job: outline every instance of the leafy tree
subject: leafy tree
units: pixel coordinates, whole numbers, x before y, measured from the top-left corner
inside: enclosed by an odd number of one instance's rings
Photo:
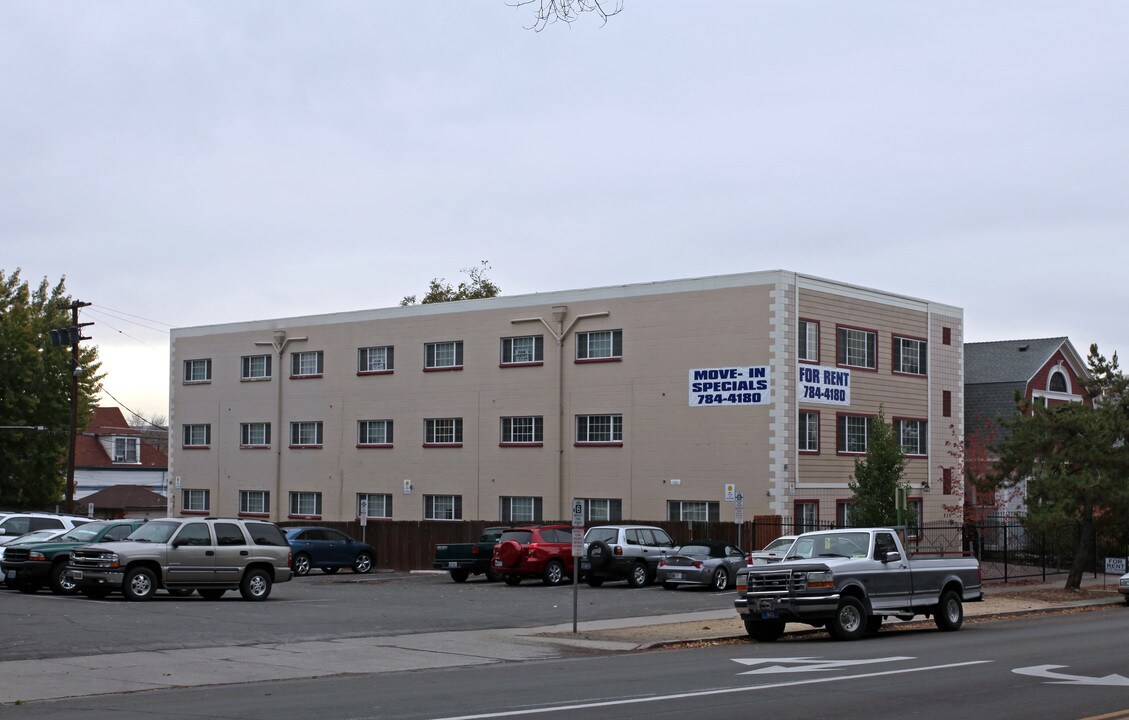
[[[857,526],[889,526],[897,523],[896,495],[899,487],[907,487],[902,481],[905,465],[905,459],[900,444],[890,423],[885,420],[884,409],[880,406],[877,416],[871,421],[868,432],[866,456],[855,460],[854,472],[848,484],[855,497],[850,509],[850,523]]]
[[[508,4],[516,8],[534,6],[534,23],[528,28],[539,32],[549,25],[559,21],[571,25],[583,13],[592,12],[601,18],[602,24],[606,24],[608,18],[621,12],[623,8],[623,0],[508,0]]]
[[[495,297],[500,294],[500,288],[486,276],[485,272],[491,268],[488,261],[482,260],[479,266],[461,269],[460,272],[467,273],[469,277],[469,282],[460,282],[456,288],[442,278],[436,278],[430,281],[428,293],[424,296],[420,304],[428,304],[463,300]],[[418,298],[414,295],[403,297],[400,306],[407,306],[416,304]]]
[[[1129,507],[1129,382],[1120,370],[1116,353],[1108,361],[1093,344],[1087,358],[1090,377],[1082,380],[1083,388],[1094,403],[1067,403],[1049,407],[1017,397],[1017,414],[1001,422],[1009,434],[995,446],[999,456],[995,479],[1001,486],[1014,486],[1027,480],[1027,526],[1031,529],[1051,529],[1069,526],[1076,528],[1076,547],[1065,589],[1078,589],[1084,572],[1091,565],[1094,551],[1093,540],[1097,521],[1122,521]]]
[[[66,460],[70,435],[70,396],[73,373],[70,346],[53,347],[49,340],[49,329],[69,327],[72,322],[63,280],[51,288],[45,277],[34,291],[21,277],[18,269],[8,276],[0,269],[0,427],[0,507],[16,509],[50,509],[62,499],[65,488]],[[78,371],[79,385],[79,428],[83,427],[92,415],[101,378],[96,347],[80,347]]]

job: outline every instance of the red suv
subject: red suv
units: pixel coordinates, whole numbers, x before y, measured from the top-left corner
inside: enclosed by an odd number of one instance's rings
[[[541,577],[546,585],[558,585],[573,572],[572,543],[572,528],[567,525],[545,525],[513,528],[505,531],[494,546],[493,569],[509,585],[518,585],[524,577]]]

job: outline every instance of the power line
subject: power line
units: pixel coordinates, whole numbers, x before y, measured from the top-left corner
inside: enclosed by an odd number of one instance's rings
[[[133,336],[118,328],[102,319],[100,323],[116,331],[121,335],[153,349],[163,349]]]
[[[103,386],[100,390],[103,392],[116,402],[120,406],[134,416],[144,422],[148,425],[157,429],[167,431],[169,427],[163,427],[152,422],[131,409],[119,400]]]
[[[171,324],[165,323],[161,321],[154,320],[137,315],[99,305],[94,306],[98,307],[105,311],[113,312],[118,314],[136,318],[161,325],[171,328]]]
[[[167,329],[148,325],[130,319],[119,314],[108,313],[106,308],[100,308],[95,311],[88,309],[85,312],[91,313],[97,316],[108,317],[130,323],[137,326],[142,327],[149,330],[167,335],[170,331]]]

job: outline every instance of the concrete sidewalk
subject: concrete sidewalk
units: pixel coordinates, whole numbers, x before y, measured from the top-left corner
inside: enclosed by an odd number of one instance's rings
[[[172,688],[477,665],[560,657],[569,653],[629,651],[673,642],[745,636],[743,626],[732,609],[706,612],[582,622],[573,634],[571,624],[531,628],[418,634],[395,637],[374,637],[278,644],[94,655],[43,660],[0,662],[0,704]],[[1031,612],[1066,607],[1123,602],[1114,587],[1108,595],[1065,601],[1038,600],[1039,585],[1010,588],[987,588],[985,602],[965,604],[966,616]],[[788,631],[812,630],[806,625],[788,625]]]

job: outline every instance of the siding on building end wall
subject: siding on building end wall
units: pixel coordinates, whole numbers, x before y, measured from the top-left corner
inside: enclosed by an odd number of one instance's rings
[[[835,406],[823,405],[819,456],[796,455],[795,319],[814,316],[821,321],[821,364],[834,365],[836,324],[874,328],[879,334],[877,372],[852,372],[851,412],[873,414],[881,402],[888,416],[929,418],[931,458],[911,459],[907,479],[918,487],[936,461],[940,406],[937,374],[959,373],[960,340],[941,350],[941,323],[961,337],[961,310],[792,273],[769,272],[413,307],[174,330],[172,335],[170,476],[180,476],[183,488],[208,490],[212,514],[237,515],[240,491],[269,491],[272,519],[288,521],[289,492],[321,492],[323,522],[355,519],[358,493],[391,494],[394,521],[422,521],[425,495],[461,495],[464,520],[497,521],[500,497],[540,497],[545,520],[568,517],[571,497],[620,499],[624,517],[666,519],[668,503],[719,502],[721,519],[734,519],[734,504],[723,500],[726,483],[737,484],[744,496],[744,515],[792,514],[792,498],[817,494],[824,514],[845,496],[854,458],[835,454]],[[770,366],[772,403],[762,405],[693,408],[688,401],[688,376],[692,369]],[[930,339],[928,378],[895,376],[889,365],[892,332]],[[575,362],[577,332],[622,331],[622,357],[605,362]],[[575,443],[577,415],[622,415],[622,443],[594,446]],[[539,364],[500,367],[501,337],[544,335],[544,355]],[[525,447],[500,446],[500,417],[542,416],[543,442]],[[459,370],[423,372],[425,343],[461,341],[464,362]],[[428,418],[462,418],[462,443],[457,447],[424,447],[423,426]],[[357,422],[368,418],[393,420],[393,447],[357,447]],[[357,373],[358,347],[394,346],[393,372],[376,375]],[[325,366],[316,378],[290,378],[290,352],[322,351]],[[290,447],[290,422],[321,421],[323,440],[315,449]],[[270,448],[239,447],[241,423],[272,423]],[[242,356],[271,354],[269,380],[241,381]],[[185,359],[211,358],[211,380],[186,384],[180,379]],[[188,449],[181,444],[184,424],[211,425],[210,446]],[[565,328],[578,317],[558,354],[553,307],[566,305]],[[269,344],[277,329],[285,332],[289,342],[281,358]],[[954,407],[964,407],[960,383],[952,388]]]

